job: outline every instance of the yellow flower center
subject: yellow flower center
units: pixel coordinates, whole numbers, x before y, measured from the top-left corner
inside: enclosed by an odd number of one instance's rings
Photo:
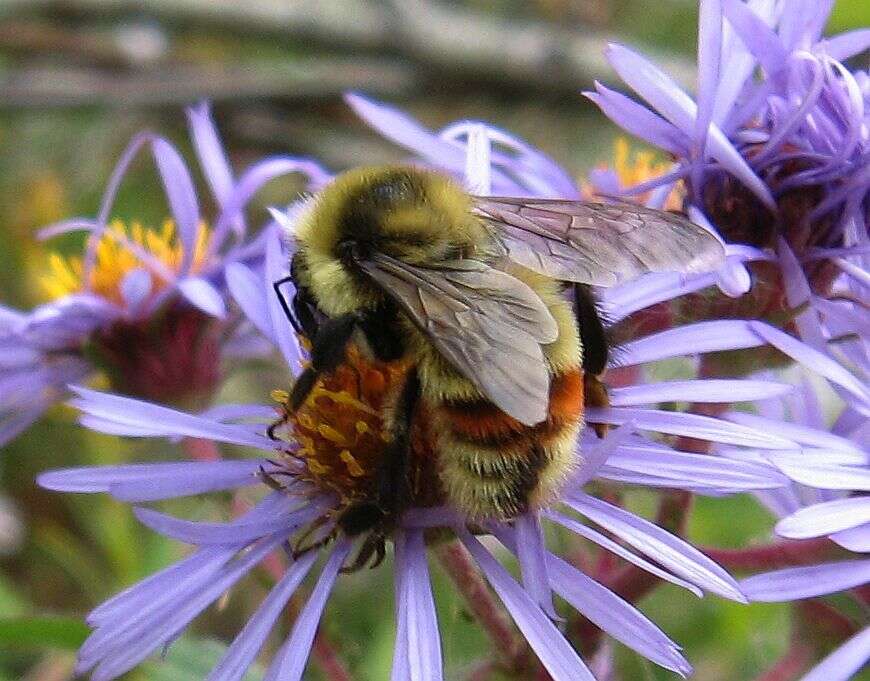
[[[670,168],[670,164],[654,152],[647,150],[632,149],[625,138],[619,136],[614,143],[613,161],[611,165],[601,164],[597,167],[602,170],[612,170],[618,177],[621,187],[626,188],[651,180],[665,174]],[[682,209],[685,190],[682,182],[678,182],[668,196],[663,206],[664,210],[673,210],[678,211]],[[595,190],[585,182],[582,190],[588,198],[595,198]],[[649,198],[649,193],[633,197],[635,201],[644,202]]]
[[[79,256],[66,257],[56,252],[49,253],[48,272],[40,276],[40,283],[51,300],[89,289],[94,293],[119,304],[124,304],[121,285],[127,275],[137,269],[145,269],[152,274],[152,294],[159,292],[167,283],[153,265],[142,260],[128,245],[133,244],[146,253],[172,273],[179,273],[184,258],[183,245],[178,237],[174,220],[166,219],[159,230],[144,227],[135,221],[129,227],[119,220],[112,221],[103,234],[96,248],[94,265],[85,279],[83,258]],[[191,272],[196,273],[203,267],[208,249],[211,232],[205,224],[201,223],[197,232],[191,268]]]

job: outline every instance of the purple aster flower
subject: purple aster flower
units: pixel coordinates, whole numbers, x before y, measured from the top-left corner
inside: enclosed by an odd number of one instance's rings
[[[755,491],[755,495],[779,520],[775,527],[776,534],[792,541],[788,551],[799,556],[803,543],[830,539],[827,562],[783,568],[741,579],[741,588],[750,600],[765,602],[797,601],[864,587],[870,582],[870,549],[870,453],[867,436],[866,402],[844,390],[840,389],[842,407],[832,426],[827,429],[824,402],[838,399],[830,390],[820,391],[821,383],[804,376],[799,389],[787,395],[757,402],[758,415],[732,413],[724,416],[730,420],[798,440],[804,446],[799,450],[768,452],[722,452],[726,455],[774,467],[791,481],[780,488]],[[870,629],[864,627],[801,679],[844,681],[858,672],[870,658]],[[858,386],[842,367],[829,366],[827,357],[811,362],[813,350],[782,335],[773,339],[782,347],[792,344],[807,366],[817,370],[837,388],[834,378]],[[807,647],[817,643],[811,636],[801,635],[801,642]],[[845,551],[838,551],[834,545],[863,556],[850,557]]]
[[[606,55],[618,74],[648,105],[642,104],[596,82],[596,92],[586,93],[612,120],[632,134],[672,155],[674,168],[660,177],[630,189],[634,194],[655,188],[664,196],[677,180],[688,186],[686,203],[705,215],[728,242],[756,247],[775,254],[776,269],[759,262],[752,267],[758,282],[738,314],[769,315],[810,304],[804,315],[821,313],[817,299],[836,298],[843,288],[859,299],[866,296],[868,261],[867,213],[870,208],[870,175],[867,171],[870,151],[866,113],[869,93],[867,73],[849,71],[842,62],[870,46],[870,31],[861,30],[822,39],[821,32],[833,3],[719,0],[701,2],[697,95],[694,100],[660,69],[627,47],[612,44]]]
[[[78,387],[73,404],[83,412],[82,424],[104,432],[137,437],[199,437],[263,450],[263,458],[209,463],[142,464],[49,472],[39,478],[45,488],[73,492],[103,492],[137,505],[136,516],[152,529],[196,547],[195,553],[98,607],[87,619],[95,630],[80,652],[79,672],[93,669],[93,679],[113,679],[174,639],[182,629],[270,553],[289,543],[295,558],[208,678],[239,679],[257,655],[286,603],[312,570],[319,552],[328,556],[286,641],[271,663],[266,679],[299,679],[303,673],[316,627],[342,566],[353,560],[354,541],[336,532],[335,521],[343,500],[357,492],[381,452],[379,402],[393,370],[350,352],[347,364],[324,379],[317,395],[293,418],[272,431],[278,440],[266,438],[262,421],[275,413],[269,406],[223,405],[199,416]],[[396,639],[393,679],[438,679],[443,677],[439,633],[426,562],[432,529],[448,530],[465,547],[548,672],[556,679],[592,679],[583,662],[554,624],[553,592],[604,631],[661,666],[684,675],[691,671],[678,646],[633,606],[565,560],[546,550],[541,524],[550,522],[655,575],[699,595],[706,591],[741,602],[744,598],[728,574],[688,543],[647,520],[590,494],[584,487],[591,479],[635,486],[678,488],[713,495],[781,487],[788,479],[770,466],[679,451],[652,437],[657,434],[691,437],[749,451],[788,450],[800,447],[794,440],[716,418],[657,409],[659,402],[758,400],[783,395],[790,388],[771,381],[693,381],[630,386],[612,391],[613,406],[590,415],[590,420],[621,425],[603,440],[584,432],[576,472],[558,504],[505,522],[473,524],[435,498],[407,511],[391,539],[395,547]],[[276,235],[270,236],[263,271],[236,262],[227,269],[229,287],[252,323],[281,349],[293,373],[304,355],[268,285],[280,277],[288,259]],[[747,322],[694,324],[638,340],[625,348],[623,363],[640,365],[666,358],[764,343]],[[251,511],[229,523],[191,522],[140,505],[175,497],[260,485],[267,494]],[[507,573],[487,533],[518,557],[521,581]],[[640,297],[623,290],[621,297],[634,306]],[[434,474],[418,461],[415,469],[421,476]]]
[[[39,418],[46,408],[64,398],[67,384],[84,381],[102,369],[116,390],[156,400],[192,404],[206,400],[216,387],[221,372],[220,359],[255,352],[258,340],[228,312],[223,272],[228,263],[249,261],[262,256],[263,235],[250,234],[242,211],[258,188],[274,177],[290,172],[304,172],[315,189],[328,177],[315,162],[275,157],[255,164],[237,178],[229,165],[206,103],[187,111],[191,137],[197,157],[219,211],[211,227],[204,222],[190,171],[176,149],[165,139],[150,133],[136,135],[114,168],[96,218],[75,218],[42,230],[42,238],[72,231],[87,232],[84,256],[67,258],[52,253],[43,283],[52,300],[29,312],[0,308],[0,442],[7,442]],[[110,220],[115,195],[132,161],[144,147],[151,151],[165,191],[171,216],[158,230]]]

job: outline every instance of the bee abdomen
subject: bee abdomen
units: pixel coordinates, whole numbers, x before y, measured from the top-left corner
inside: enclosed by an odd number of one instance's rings
[[[544,505],[553,498],[574,465],[576,436],[582,422],[583,400],[582,371],[578,368],[552,377],[547,420],[534,426],[525,426],[485,400],[454,401],[434,407],[433,414],[436,427],[440,477],[449,501],[475,518],[511,518],[529,509]]]

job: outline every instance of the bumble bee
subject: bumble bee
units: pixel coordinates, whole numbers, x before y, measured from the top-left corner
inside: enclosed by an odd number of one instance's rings
[[[289,408],[300,408],[321,373],[331,371],[343,363],[350,341],[382,362],[404,360],[411,366],[403,385],[392,398],[387,419],[391,435],[370,501],[353,505],[338,519],[339,528],[352,536],[391,522],[413,500],[407,477],[407,462],[413,450],[434,452],[438,480],[446,502],[473,519],[509,519],[551,501],[574,467],[576,440],[583,424],[584,400],[602,404],[607,396],[597,380],[608,360],[607,340],[589,286],[611,286],[650,271],[702,271],[714,268],[725,256],[721,242],[704,229],[676,215],[631,204],[470,196],[444,174],[418,168],[393,166],[356,169],[338,177],[310,201],[297,223],[290,279],[297,292],[285,310],[297,330],[311,341],[311,362],[293,386]]]

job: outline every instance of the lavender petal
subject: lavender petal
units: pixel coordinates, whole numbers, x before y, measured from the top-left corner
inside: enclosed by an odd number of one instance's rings
[[[849,560],[804,567],[790,568],[752,576],[741,580],[740,587],[750,600],[764,602],[781,602],[820,596],[860,586],[870,581],[870,560]]]
[[[555,681],[595,681],[587,667],[552,622],[536,604],[529,595],[492,556],[475,537],[463,528],[457,528],[457,534],[471,554],[545,668]]]
[[[630,406],[677,401],[686,401],[712,403],[723,402],[727,403],[775,398],[787,394],[793,390],[792,386],[782,383],[754,380],[700,380],[694,380],[651,383],[612,389],[610,393],[611,406]]]
[[[620,349],[620,366],[628,366],[671,358],[717,351],[752,348],[761,346],[765,343],[752,328],[749,321],[733,320],[719,320],[692,324],[664,331],[627,343]]]
[[[817,504],[803,508],[778,522],[774,530],[781,536],[794,539],[799,539],[819,537],[865,524],[870,522],[870,497],[863,496],[835,500]]]
[[[632,420],[637,429],[695,438],[707,441],[770,449],[793,449],[797,447],[796,443],[777,435],[716,418],[696,414],[649,409],[615,407],[613,408],[587,408],[586,413],[587,422],[594,423],[622,424]]]
[[[426,557],[426,549],[422,531],[412,529],[401,532],[396,547],[396,574],[401,576],[397,578],[397,618],[401,624],[397,628],[402,630],[397,633],[397,641],[403,641],[408,647],[403,650],[396,647],[392,679],[407,678],[411,681],[440,681],[443,677],[443,667],[439,631]],[[407,675],[402,677],[401,670],[407,668]]]
[[[158,168],[183,249],[182,273],[188,272],[193,260],[195,245],[200,222],[199,205],[193,181],[185,163],[174,147],[162,138],[155,138],[152,142],[152,152]]]
[[[262,460],[238,461],[158,463],[150,464],[132,464],[117,466],[75,468],[44,472],[37,477],[38,484],[44,488],[55,491],[86,493],[107,493],[127,501],[149,501],[233,488],[258,482],[257,472],[268,462]]]
[[[264,681],[299,681],[304,671],[319,622],[325,605],[341,567],[350,551],[352,544],[347,538],[342,538],[335,546],[329,559],[324,567],[313,591],[294,624],[292,632],[276,656],[268,670]]]
[[[222,319],[226,317],[226,307],[222,296],[212,284],[200,277],[189,277],[179,282],[178,287],[185,298],[192,304],[207,314],[217,318]]]
[[[267,437],[254,434],[243,425],[221,423],[154,404],[126,397],[98,392],[78,386],[70,387],[79,397],[69,403],[86,414],[117,423],[120,427],[128,425],[134,428],[140,428],[161,433],[167,437],[177,437],[184,436],[201,438],[273,451],[275,446]]]
[[[262,278],[258,276],[246,266],[235,261],[227,266],[225,273],[228,288],[233,298],[247,318],[261,333],[274,343],[275,339],[269,310],[263,284]]]
[[[550,520],[595,543],[627,561],[664,580],[687,590],[699,598],[703,597],[703,592],[695,585],[676,576],[626,549],[621,545],[595,530],[574,519],[552,511],[547,511],[543,514]]]
[[[559,619],[554,608],[547,569],[546,552],[543,533],[537,514],[529,512],[517,517],[514,521],[517,537],[517,556],[520,566],[523,586],[542,610],[553,620]]]
[[[579,513],[584,515],[647,555],[672,572],[711,592],[738,602],[746,602],[735,580],[717,564],[689,544],[652,523],[615,506],[581,493],[574,493],[564,502]]]
[[[326,505],[322,500],[299,504],[301,499],[286,495],[282,506],[276,509],[274,517],[246,524],[232,523],[198,522],[182,520],[147,508],[135,508],[134,512],[137,518],[145,525],[156,532],[183,542],[196,545],[222,545],[252,542],[262,537],[280,531],[298,527],[314,520],[326,510]]]
[[[284,611],[286,604],[296,591],[314,564],[319,554],[315,551],[309,551],[298,558],[287,570],[281,579],[271,590],[256,612],[247,622],[242,630],[229,647],[218,664],[207,677],[207,681],[241,681],[245,673],[252,664],[268,637],[275,623]]]

